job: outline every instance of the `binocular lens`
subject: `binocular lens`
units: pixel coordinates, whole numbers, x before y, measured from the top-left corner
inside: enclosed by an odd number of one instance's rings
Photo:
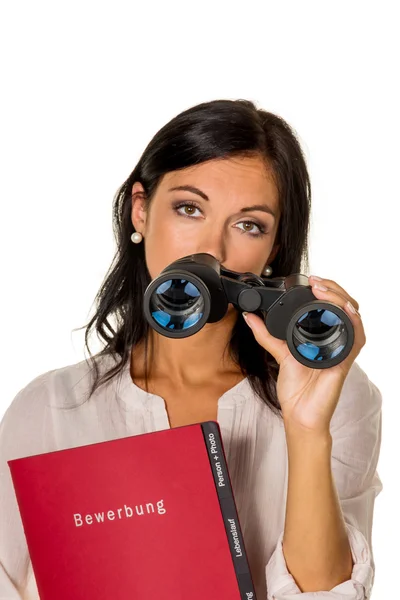
[[[305,312],[297,321],[293,329],[293,342],[298,352],[307,359],[313,361],[319,361],[328,360],[334,358],[345,348],[347,341],[347,329],[342,319],[332,311],[320,308]]]
[[[204,311],[204,299],[200,291],[192,282],[185,279],[177,279],[173,278],[165,281],[158,286],[151,296],[150,307],[151,315],[158,324],[167,330],[182,330],[191,328],[199,322],[203,315]]]

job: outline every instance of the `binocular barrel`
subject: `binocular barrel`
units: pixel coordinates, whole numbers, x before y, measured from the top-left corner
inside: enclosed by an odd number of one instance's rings
[[[263,317],[268,331],[275,337],[287,341],[290,352],[301,363],[312,368],[328,368],[342,362],[350,352],[354,342],[354,330],[350,319],[343,309],[330,302],[317,300],[305,275],[298,273],[282,278],[263,278],[253,273],[239,273],[223,268],[215,257],[205,252],[184,257],[168,265],[148,286],[144,295],[144,314],[151,327],[160,334],[173,338],[181,338],[194,335],[207,323],[216,322],[224,318],[230,303],[239,311],[256,312]]]

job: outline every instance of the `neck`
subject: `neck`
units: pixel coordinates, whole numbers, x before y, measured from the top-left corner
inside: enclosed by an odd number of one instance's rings
[[[166,380],[173,381],[175,386],[180,387],[201,385],[205,381],[210,381],[216,377],[225,375],[240,374],[240,368],[229,355],[229,343],[234,325],[239,314],[233,309],[228,311],[225,317],[216,323],[207,324],[197,333],[186,338],[172,339],[161,335],[151,329],[148,341],[148,377],[152,380],[164,381]],[[145,363],[144,342],[133,349],[131,361],[131,373],[136,378],[144,378],[145,372]]]

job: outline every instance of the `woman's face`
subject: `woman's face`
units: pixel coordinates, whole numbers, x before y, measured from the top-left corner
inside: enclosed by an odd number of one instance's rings
[[[277,251],[274,243],[280,216],[277,188],[262,159],[257,157],[251,158],[246,157],[209,161],[183,170],[167,173],[162,179],[149,208],[146,213],[142,185],[137,182],[132,189],[132,221],[134,226],[144,237],[146,262],[151,277],[155,278],[168,265],[177,259],[195,253],[206,252],[212,254],[228,269],[239,272],[252,272],[260,275],[266,264],[272,261]],[[190,186],[191,190],[174,189],[182,186]]]

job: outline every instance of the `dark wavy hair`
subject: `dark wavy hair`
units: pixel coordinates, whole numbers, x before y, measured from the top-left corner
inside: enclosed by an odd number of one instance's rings
[[[280,248],[271,265],[275,276],[284,276],[297,272],[307,272],[309,267],[308,242],[311,202],[311,186],[304,155],[294,130],[279,116],[256,107],[252,100],[234,100],[216,100],[199,104],[178,114],[158,131],[145,149],[137,165],[116,193],[113,202],[113,229],[117,247],[112,263],[94,300],[96,310],[89,322],[79,329],[85,328],[85,342],[95,374],[89,396],[101,385],[119,373],[130,359],[130,348],[143,341],[146,358],[149,326],[143,315],[143,300],[144,292],[151,279],[145,262],[144,245],[131,243],[131,234],[135,231],[131,221],[132,187],[136,181],[143,185],[148,208],[163,176],[167,173],[212,160],[232,157],[261,156],[272,171],[279,195],[281,215],[275,242]],[[281,409],[276,393],[278,366],[274,358],[259,345],[243,319],[237,319],[229,344],[230,355],[248,379],[254,392],[264,401],[275,414],[281,415]],[[100,375],[96,360],[104,354],[111,354],[115,360],[115,366]],[[88,339],[93,331],[106,345],[96,356],[92,355]]]

